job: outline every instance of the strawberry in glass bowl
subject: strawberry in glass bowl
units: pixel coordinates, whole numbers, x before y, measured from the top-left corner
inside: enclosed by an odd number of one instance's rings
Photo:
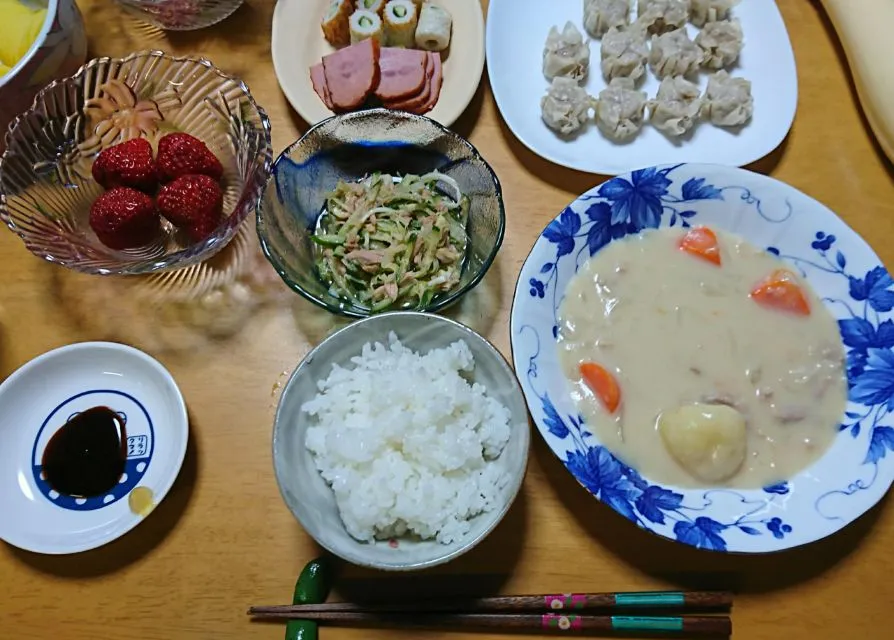
[[[107,275],[144,274],[192,265],[206,260],[226,246],[255,207],[269,171],[272,160],[269,119],[242,81],[222,72],[205,59],[177,58],[158,52],[142,52],[120,59],[101,58],[90,61],[76,75],[53,83],[38,94],[33,108],[16,119],[6,136],[7,149],[0,159],[0,217],[33,254],[80,272]]]

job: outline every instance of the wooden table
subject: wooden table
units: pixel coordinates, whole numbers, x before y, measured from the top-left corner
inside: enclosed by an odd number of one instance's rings
[[[38,556],[0,544],[0,637],[19,640],[135,638],[154,640],[281,638],[282,627],[248,623],[247,605],[288,601],[298,572],[319,551],[281,502],[271,467],[270,435],[277,390],[285,376],[333,322],[276,283],[241,280],[194,303],[209,311],[204,318],[186,318],[182,306],[157,309],[109,279],[81,277],[33,257],[11,233],[0,232],[3,284],[0,290],[0,373],[4,376],[38,354],[67,343],[91,339],[125,340],[156,355],[175,375],[190,407],[191,441],[184,468],[169,497],[134,532],[99,550],[68,557]],[[503,593],[729,587],[740,590],[734,614],[736,638],[802,640],[882,637],[894,595],[894,509],[883,503],[841,534],[813,545],[771,557],[729,557],[702,553],[643,533],[586,494],[536,436],[527,478],[520,497],[502,525],[478,549],[434,574],[440,585],[448,573],[470,586],[497,588]],[[894,170],[879,152],[863,121],[837,41],[823,15],[813,4],[799,0],[780,1],[794,46],[800,77],[800,105],[793,130],[781,148],[751,168],[783,180],[830,206],[867,240],[890,267],[894,259]],[[459,312],[462,319],[482,330],[508,355],[508,314],[518,269],[540,230],[569,201],[605,178],[564,170],[537,158],[514,139],[499,117],[485,78],[475,100],[454,128],[480,148],[506,187],[507,233],[502,250],[482,288]],[[109,0],[81,0],[93,55],[119,55],[146,48],[205,55],[225,69],[243,77],[272,119],[274,152],[279,152],[306,128],[280,93],[270,59],[271,0],[251,0],[222,25],[192,34],[154,34],[125,19]],[[324,639],[421,638],[419,633],[325,630]],[[229,252],[216,267],[222,274],[229,261],[243,265],[239,253]]]

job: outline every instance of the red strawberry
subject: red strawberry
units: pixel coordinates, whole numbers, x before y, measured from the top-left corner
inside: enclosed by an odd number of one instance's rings
[[[193,241],[197,242],[206,238],[217,228],[222,216],[222,190],[214,179],[206,175],[184,175],[163,186],[158,193],[157,202],[158,211],[174,225],[184,230]]]
[[[159,229],[160,219],[151,197],[137,190],[127,187],[115,187],[100,195],[92,204],[89,217],[89,224],[102,243],[113,249],[122,249],[138,247],[150,243]]]
[[[223,171],[221,163],[202,141],[186,133],[173,133],[163,136],[158,142],[157,164],[159,177],[164,183],[188,174],[201,174],[209,176],[217,180],[221,178]]]
[[[157,184],[156,165],[153,159],[153,151],[150,143],[146,139],[139,138],[129,140],[103,150],[96,158],[92,166],[92,176],[101,185],[107,189],[119,186],[125,186],[147,192],[153,192]]]

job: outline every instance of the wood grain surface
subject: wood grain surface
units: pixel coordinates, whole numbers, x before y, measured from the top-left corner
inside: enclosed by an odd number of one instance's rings
[[[193,296],[186,280],[165,283],[161,294],[106,278],[79,276],[33,257],[12,233],[0,231],[0,377],[50,348],[77,341],[103,339],[127,341],[158,357],[174,374],[186,398],[191,417],[191,439],[185,465],[170,495],[145,522],[120,540],[95,551],[67,557],[38,556],[0,544],[0,638],[39,639],[241,640],[282,638],[283,626],[249,622],[245,612],[250,604],[287,603],[299,570],[318,550],[281,502],[272,471],[270,437],[277,390],[286,374],[335,322],[284,289],[260,262],[250,262],[252,230],[249,226],[243,243],[214,261],[203,277],[218,280],[214,288]],[[894,510],[887,500],[837,536],[806,547],[768,557],[740,557],[705,554],[643,533],[582,490],[536,436],[522,494],[502,524],[481,546],[457,562],[410,580],[346,569],[341,598],[377,580],[377,592],[508,594],[683,588],[729,588],[739,590],[733,612],[736,639],[883,639],[894,596]],[[797,57],[801,98],[794,127],[780,149],[750,168],[783,180],[831,207],[870,243],[889,267],[894,263],[894,168],[880,153],[865,126],[835,34],[815,4],[801,0],[779,0]],[[475,100],[454,128],[479,148],[503,181],[508,221],[505,244],[487,279],[454,314],[484,333],[508,355],[508,313],[518,270],[539,232],[569,201],[606,178],[567,171],[539,159],[516,142],[499,117],[485,77]],[[251,0],[219,26],[193,33],[165,35],[137,25],[108,0],[78,0],[87,22],[91,55],[117,55],[148,48],[206,56],[226,70],[243,77],[272,119],[274,153],[278,153],[307,127],[289,107],[277,85],[270,58],[270,29],[274,0]],[[462,634],[326,629],[323,640],[462,638]]]

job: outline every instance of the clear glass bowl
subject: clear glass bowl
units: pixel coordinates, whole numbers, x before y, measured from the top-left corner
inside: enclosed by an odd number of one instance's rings
[[[164,30],[180,30],[184,31],[205,28],[223,20],[232,14],[243,4],[245,0],[116,0],[133,15]]]
[[[385,109],[373,109],[332,117],[317,124],[277,158],[257,207],[257,228],[263,252],[288,286],[309,300],[333,313],[350,317],[366,317],[371,311],[332,295],[315,268],[311,237],[325,200],[326,193],[334,188],[339,180],[357,181],[375,171],[397,174],[422,174],[436,170],[451,176],[470,200],[467,232],[469,243],[459,284],[448,292],[436,297],[425,307],[402,307],[423,311],[435,311],[445,308],[478,284],[491,265],[502,243],[505,226],[505,213],[500,183],[493,170],[468,141],[429,118]]]
[[[0,159],[0,217],[32,253],[47,260],[83,272],[98,274],[141,274],[182,267],[207,259],[228,244],[258,200],[272,161],[269,119],[242,81],[223,73],[205,59],[175,58],[160,52],[141,52],[122,59],[102,58],[91,60],[73,76],[52,83],[38,94],[31,109],[15,119],[6,137],[6,151]],[[143,136],[153,143],[170,131],[183,131],[202,139],[223,164],[224,220],[211,236],[195,244],[165,220],[162,233],[151,245],[123,251],[104,246],[92,231],[88,223],[90,205],[103,189],[91,176],[92,161],[101,150],[124,140]]]

